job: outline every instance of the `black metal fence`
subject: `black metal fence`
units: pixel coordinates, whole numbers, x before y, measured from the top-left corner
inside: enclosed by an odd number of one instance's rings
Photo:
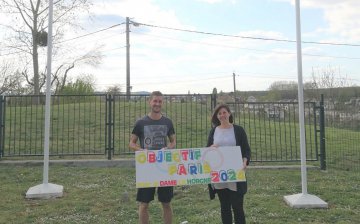
[[[360,103],[339,102],[335,101],[329,101],[324,104],[325,110],[324,124],[326,128],[325,134],[326,144],[326,154],[328,166],[339,169],[352,170],[360,170]]]
[[[104,155],[109,159],[134,153],[128,149],[129,138],[135,121],[148,113],[148,95],[131,95],[130,100],[124,95],[113,95],[99,94],[97,95],[53,95],[51,102],[51,128],[50,155]],[[242,125],[247,132],[252,150],[252,161],[266,162],[300,161],[298,111],[298,102],[248,102],[246,103],[227,103],[231,106],[235,119],[235,123]],[[44,103],[44,96],[0,96],[0,155],[4,157],[27,156],[38,156],[43,155]],[[193,95],[165,95],[163,110],[164,114],[173,120],[177,137],[177,148],[188,148],[205,147],[210,127],[211,114],[217,98],[211,94]],[[326,145],[329,164],[337,164],[336,160],[343,156],[347,158],[344,162],[352,160],[352,167],[359,168],[359,128],[350,131],[334,127],[326,126],[326,142],[324,129],[321,132],[320,114],[322,106],[312,102],[304,102],[307,161],[318,161],[320,155],[325,155],[320,146],[324,149]],[[330,125],[327,111],[325,124]],[[326,163],[323,159],[322,167],[325,168]],[[333,149],[340,146],[341,150]],[[338,125],[342,122],[334,122]]]
[[[82,96],[62,96],[54,95],[51,101],[51,126],[50,155],[74,155],[103,154],[106,147],[106,120],[108,112],[106,95]],[[3,102],[2,107],[4,112],[1,120],[3,124],[2,132],[1,145],[2,156],[8,157],[21,156],[36,156],[43,155],[44,128],[45,96],[32,96],[6,96],[2,98]]]
[[[148,110],[148,96],[140,95],[132,95],[129,101],[125,95],[104,95],[82,96],[56,95],[52,97],[51,110],[51,145],[50,149],[51,155],[80,155],[103,154],[107,151],[107,155],[119,155],[132,153],[127,147],[132,128],[135,121],[146,114]],[[238,104],[236,108],[232,105],[236,123],[241,124],[247,130],[252,147],[254,161],[289,161],[298,160],[297,114],[296,103],[247,103],[245,104]],[[44,102],[43,96],[4,96],[3,100],[4,116],[2,156],[13,156],[42,155],[43,148],[44,104],[36,104],[32,102]],[[177,136],[177,148],[205,147],[208,133],[210,129],[210,119],[214,103],[212,95],[166,95],[163,110],[164,114],[173,120]],[[317,145],[315,141],[315,121],[314,119],[314,103],[306,103],[306,110],[309,114],[307,123],[308,131],[307,140],[309,148],[308,159],[317,160]]]
[[[247,132],[252,151],[252,161],[298,161],[300,158],[300,146],[298,114],[298,102],[251,102],[253,103],[235,104],[230,104],[234,107],[235,122],[243,126]],[[316,112],[317,108],[315,102],[304,102],[305,119],[306,151],[306,159],[309,161],[315,161],[319,160],[319,152],[318,135],[320,128]]]
[[[51,101],[51,128],[50,155],[106,155],[109,159],[114,155],[132,154],[128,147],[131,131],[136,120],[148,113],[148,96],[140,95],[132,95],[129,101],[125,95],[112,95],[100,94],[98,95],[53,95]],[[43,138],[45,102],[44,96],[32,96],[2,96],[1,111],[3,112],[0,118],[1,128],[1,142],[0,155],[4,157],[27,156],[43,156]],[[206,145],[207,134],[210,128],[209,119],[211,112],[211,95],[166,95],[163,110],[164,114],[173,120],[177,136],[177,146],[181,148],[202,147]]]

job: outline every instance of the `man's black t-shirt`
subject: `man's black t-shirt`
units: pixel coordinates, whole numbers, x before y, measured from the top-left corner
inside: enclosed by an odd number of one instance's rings
[[[163,116],[158,120],[153,120],[147,115],[135,122],[135,126],[132,133],[139,137],[141,148],[151,150],[158,150],[162,148],[167,146],[167,137],[169,137],[175,133],[172,121],[168,117]]]

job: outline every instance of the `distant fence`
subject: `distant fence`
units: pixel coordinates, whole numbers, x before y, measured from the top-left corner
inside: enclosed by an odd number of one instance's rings
[[[233,113],[235,116],[235,123],[239,124],[245,128],[247,132],[252,151],[252,160],[259,161],[296,161],[300,160],[300,145],[298,116],[298,106],[297,102],[251,102],[253,103],[234,104],[229,103],[233,108]],[[305,119],[306,152],[306,159],[309,161],[315,161],[319,160],[320,149],[318,142],[318,135],[320,128],[316,113],[317,108],[315,102],[304,102]]]
[[[360,170],[360,105],[340,103],[331,101],[326,103],[325,108],[325,118],[324,122],[326,133],[325,140],[326,138],[326,154],[328,166],[339,169],[352,170]]]
[[[127,154],[134,154],[128,148],[129,139],[135,121],[148,113],[148,95],[131,95],[130,99],[125,95],[114,95],[98,94],[96,95],[53,95],[51,103],[51,125],[50,156],[77,155],[103,155],[110,159],[114,157],[121,157]],[[229,103],[235,118],[235,123],[242,125],[247,132],[252,151],[252,161],[263,162],[287,162],[300,161],[298,113],[298,102],[248,102],[246,103]],[[44,102],[44,96],[0,96],[0,156],[5,157],[34,156],[43,156]],[[205,147],[211,126],[210,121],[212,112],[217,100],[217,96],[209,94],[188,94],[184,95],[164,95],[163,113],[173,120],[177,137],[177,148],[190,148]],[[307,161],[320,161],[321,149],[321,126],[319,113],[321,107],[314,102],[304,102]],[[328,133],[328,126],[326,132],[327,161],[333,164],[333,157],[342,155],[347,157],[349,149],[352,154],[350,159],[359,158],[359,145],[351,140],[359,141],[359,130],[352,130],[350,135],[343,133],[344,129],[334,128]],[[329,140],[341,135],[347,137],[352,136],[345,142],[346,148],[335,152],[331,149],[337,144]],[[326,165],[325,158],[321,156],[323,165]],[[354,163],[352,167],[360,168]],[[328,136],[334,131],[334,136]],[[325,149],[325,141],[322,148]],[[325,124],[330,121],[326,120]]]

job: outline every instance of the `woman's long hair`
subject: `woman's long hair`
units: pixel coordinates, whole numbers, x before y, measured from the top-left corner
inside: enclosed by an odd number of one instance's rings
[[[213,127],[216,127],[220,125],[220,121],[217,117],[217,113],[218,114],[220,109],[224,108],[228,111],[230,115],[229,120],[230,123],[233,123],[233,116],[230,109],[228,105],[224,104],[220,104],[218,105],[217,105],[214,111],[212,116],[211,121]]]

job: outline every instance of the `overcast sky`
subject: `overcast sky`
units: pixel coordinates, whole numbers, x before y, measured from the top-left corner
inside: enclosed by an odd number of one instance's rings
[[[236,88],[241,91],[254,90],[265,90],[275,81],[297,81],[296,43],[292,42],[242,38],[249,37],[283,40],[296,40],[295,13],[295,0],[95,0],[91,12],[93,16],[92,21],[85,17],[81,20],[85,29],[81,32],[69,33],[66,38],[70,38],[108,28],[104,31],[74,40],[75,49],[80,52],[85,52],[96,46],[102,46],[101,51],[104,56],[103,63],[98,68],[86,67],[72,71],[73,76],[78,73],[92,73],[96,78],[96,86],[99,91],[115,84],[121,85],[123,91],[126,90],[126,45],[125,24],[110,28],[112,25],[124,23],[127,16],[133,21],[154,26],[130,26],[130,44],[131,84],[133,92],[160,90],[167,94],[186,93],[211,93],[213,88],[227,92],[233,91],[233,73],[236,73]],[[338,78],[347,78],[350,83],[360,85],[360,0],[301,0],[302,41],[330,43],[331,45],[303,43],[303,72],[304,82],[310,81],[312,71],[320,71],[330,67],[336,71]],[[333,45],[339,43],[351,44],[356,46]],[[199,32],[191,32],[177,31],[173,29],[180,29]],[[210,35],[205,33],[222,34],[220,35]],[[166,27],[171,29],[159,28]]]

